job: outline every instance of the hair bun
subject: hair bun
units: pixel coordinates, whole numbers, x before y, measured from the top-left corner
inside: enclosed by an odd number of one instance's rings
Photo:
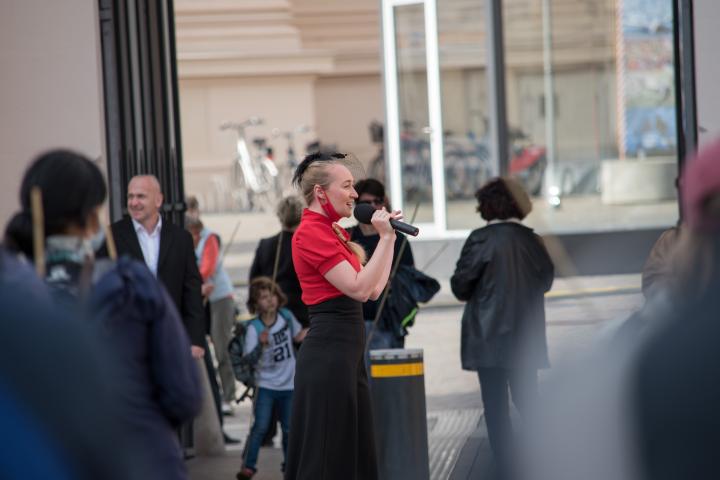
[[[32,216],[30,212],[25,209],[14,214],[6,226],[4,242],[8,248],[24,254],[29,258],[33,258],[33,227]]]

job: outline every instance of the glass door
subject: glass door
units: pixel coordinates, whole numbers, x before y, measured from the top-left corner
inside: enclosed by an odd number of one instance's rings
[[[407,221],[419,224],[425,233],[440,232],[446,230],[445,189],[443,166],[443,134],[441,112],[437,40],[437,24],[435,0],[383,0],[383,27],[384,73],[386,108],[388,173],[392,207],[403,209]],[[412,218],[417,209],[417,216]]]

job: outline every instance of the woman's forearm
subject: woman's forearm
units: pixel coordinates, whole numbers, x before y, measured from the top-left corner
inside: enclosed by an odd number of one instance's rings
[[[385,286],[391,266],[394,246],[394,238],[381,238],[370,260],[360,272],[356,272],[347,261],[341,262],[326,273],[325,278],[334,286],[343,293],[360,302],[365,302],[371,298],[376,298]]]
[[[362,292],[362,296],[370,298],[378,295],[374,295],[377,290],[381,292],[385,285],[388,277],[391,266],[394,243],[394,238],[390,236],[386,237],[381,236],[380,240],[370,259],[363,269],[358,273],[357,278],[359,290]]]
[[[394,241],[392,245],[393,246],[390,250],[390,259],[383,262],[384,267],[382,271],[378,282],[374,290],[370,295],[370,300],[376,300],[380,297],[386,286],[389,278],[390,273],[392,269],[393,262]]]

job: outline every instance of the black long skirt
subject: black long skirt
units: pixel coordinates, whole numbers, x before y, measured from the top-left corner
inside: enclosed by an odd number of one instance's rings
[[[374,480],[378,478],[373,422],[367,376],[363,357],[365,338],[362,304],[345,296],[343,296],[309,307],[310,328],[298,355],[296,370],[288,452],[285,476],[285,480]]]

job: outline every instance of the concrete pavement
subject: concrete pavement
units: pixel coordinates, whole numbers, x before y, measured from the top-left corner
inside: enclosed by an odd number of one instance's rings
[[[428,412],[428,426],[432,480],[485,478],[489,464],[478,379],[475,373],[463,371],[460,366],[459,348],[461,308],[458,304],[422,309],[407,341],[407,348],[423,348],[425,357],[425,383]],[[639,275],[616,277],[600,277],[569,279],[557,282],[547,300],[548,340],[553,367],[559,366],[591,347],[596,338],[617,321],[641,306],[642,298],[639,292]],[[229,448],[225,456],[212,458],[196,458],[188,462],[192,480],[233,479],[241,463],[241,446]],[[260,454],[258,480],[281,480],[280,466],[282,459],[278,435],[275,448],[263,448]],[[239,406],[234,417],[226,417],[226,431],[233,436],[245,440],[251,421],[249,402]],[[572,289],[583,286],[585,293]]]

